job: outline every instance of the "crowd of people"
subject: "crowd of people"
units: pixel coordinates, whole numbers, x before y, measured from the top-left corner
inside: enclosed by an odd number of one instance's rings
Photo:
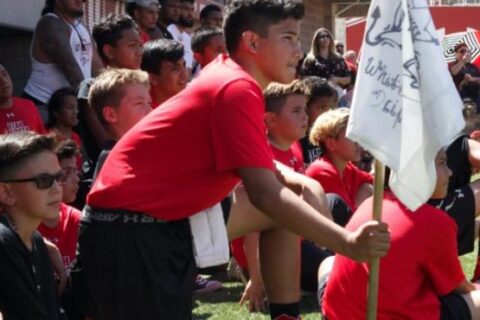
[[[236,263],[245,286],[241,300],[251,312],[269,310],[272,320],[300,319],[301,292],[318,293],[319,311],[326,319],[365,319],[369,260],[382,256],[377,319],[480,319],[480,263],[471,282],[466,279],[457,256],[472,252],[479,232],[480,184],[470,177],[480,169],[479,68],[471,63],[467,44],[455,45],[456,61],[449,65],[453,80],[465,102],[466,130],[436,155],[437,184],[429,202],[412,213],[386,188],[382,222],[371,221],[373,182],[370,154],[345,136],[358,69],[356,51],[349,50],[324,27],[316,30],[307,54],[299,46],[301,20],[305,9],[301,0],[232,0],[224,9],[212,4],[205,6],[196,20],[193,0],[127,0],[125,14],[108,14],[95,24],[91,34],[82,22],[83,0],[47,0],[36,27],[31,50],[32,71],[21,98],[13,96],[13,83],[4,63],[0,61],[0,319],[98,320],[145,319],[191,319],[193,293],[219,290],[223,283],[198,275],[204,267]]]

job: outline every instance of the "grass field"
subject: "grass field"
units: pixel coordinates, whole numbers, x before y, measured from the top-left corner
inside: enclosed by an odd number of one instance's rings
[[[224,288],[217,292],[195,296],[194,303],[193,318],[200,320],[207,319],[235,320],[240,319],[265,320],[269,319],[268,314],[255,313],[249,314],[245,306],[243,307],[239,306],[238,302],[243,291],[243,285],[239,282],[224,282]],[[301,305],[302,319],[307,320],[320,319],[318,311],[318,306],[315,295],[302,297]],[[472,276],[477,254],[477,247],[473,253],[461,257],[462,266],[468,279]]]

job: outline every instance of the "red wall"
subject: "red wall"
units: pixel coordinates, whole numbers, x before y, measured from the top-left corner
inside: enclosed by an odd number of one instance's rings
[[[435,25],[437,29],[445,28],[445,34],[466,31],[467,27],[480,30],[480,7],[453,7],[446,6],[442,7],[431,7],[430,9]],[[346,34],[346,45],[349,50],[354,50],[359,53],[363,39],[366,20],[360,22],[349,26],[347,21]]]

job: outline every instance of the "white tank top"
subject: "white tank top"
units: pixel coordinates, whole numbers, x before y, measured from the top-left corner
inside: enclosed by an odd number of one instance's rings
[[[70,84],[60,68],[55,63],[41,63],[33,58],[33,52],[31,52],[32,70],[30,77],[24,89],[26,93],[42,102],[47,103],[53,93],[57,90],[63,87],[69,87]],[[68,24],[71,30],[70,37],[70,44],[74,58],[80,68],[85,79],[91,77],[92,53],[92,42],[88,29],[81,23],[79,22],[74,25]],[[57,15],[51,13],[46,14],[60,19]]]

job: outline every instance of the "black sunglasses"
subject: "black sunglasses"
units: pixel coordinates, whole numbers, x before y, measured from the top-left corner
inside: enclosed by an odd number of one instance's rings
[[[37,188],[40,189],[47,189],[51,188],[55,180],[59,183],[63,183],[65,177],[65,173],[64,171],[60,171],[59,173],[53,174],[43,173],[31,178],[19,179],[15,179],[3,181],[1,182],[8,183],[14,183],[31,182],[35,182]]]

